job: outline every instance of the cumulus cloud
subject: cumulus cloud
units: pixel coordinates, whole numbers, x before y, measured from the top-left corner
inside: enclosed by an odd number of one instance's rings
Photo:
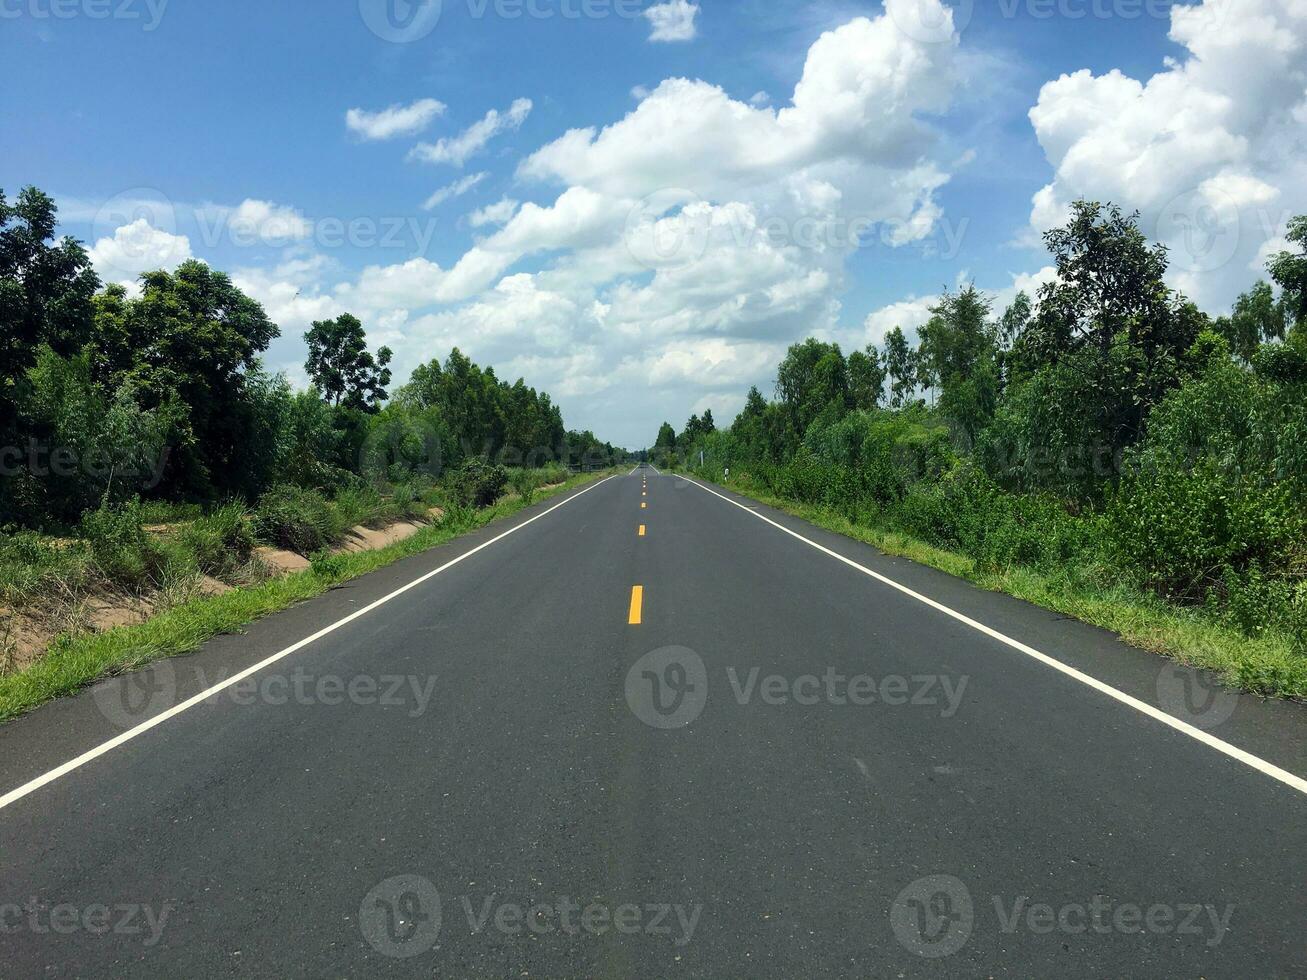
[[[1029,115],[1055,175],[1034,197],[1030,225],[1038,232],[1061,223],[1071,202],[1078,198],[1110,201],[1141,212],[1143,231],[1171,247],[1172,282],[1210,311],[1223,310],[1260,268],[1289,215],[1307,210],[1304,125],[1307,115],[1307,8],[1297,0],[1207,0],[1171,8],[1170,38],[1186,50],[1182,59],[1168,59],[1163,69],[1142,82],[1116,69],[1097,76],[1086,68],[1046,83]]]
[[[183,262],[193,257],[189,238],[156,228],[144,217],[116,229],[113,235],[99,239],[88,251],[92,265],[104,281],[120,283],[132,287],[143,272],[161,269],[173,271]]]
[[[207,204],[198,215],[203,236],[207,239],[217,230],[223,231],[232,242],[241,246],[261,244],[273,247],[281,247],[311,238],[314,230],[313,224],[294,208],[256,199],[247,199],[234,208]]]
[[[477,186],[489,176],[488,172],[482,172],[475,174],[469,175],[439,189],[430,196],[423,204],[424,210],[432,210],[449,200],[462,195]]]
[[[475,228],[493,224],[502,226],[512,219],[519,205],[518,201],[505,197],[496,203],[474,211],[468,216],[469,224]]]
[[[408,105],[394,104],[380,111],[372,112],[358,108],[351,108],[346,115],[346,123],[349,130],[366,141],[381,141],[403,136],[411,136],[427,128],[433,120],[444,114],[447,108],[445,104],[433,98],[424,98]]]
[[[684,42],[693,40],[697,36],[696,19],[700,8],[687,0],[670,0],[648,7],[644,12],[644,16],[650,21],[651,27],[650,42]]]
[[[741,101],[708,81],[668,78],[607,127],[569,131],[533,152],[518,168],[517,181],[538,191],[536,204],[505,199],[469,214],[469,226],[488,231],[458,258],[442,266],[421,256],[393,265],[375,265],[346,280],[284,289],[249,276],[259,298],[279,302],[298,318],[348,308],[396,352],[397,377],[452,346],[567,399],[569,420],[635,446],[653,437],[643,431],[650,418],[676,415],[695,405],[729,406],[750,383],[766,388],[787,345],[812,332],[830,337],[838,328],[846,261],[859,245],[855,231],[878,231],[890,248],[927,238],[940,218],[937,195],[956,156],[925,119],[949,107],[957,43],[920,42],[897,28],[891,13],[930,6],[929,16],[947,21],[951,12],[937,0],[888,0],[888,14],[852,20],[815,40],[788,99]],[[521,124],[531,104],[494,113],[457,137],[418,148],[416,157],[459,165],[505,128]]]
[[[429,163],[446,164],[461,167],[467,159],[479,152],[496,136],[505,131],[518,129],[529,115],[533,106],[531,99],[521,98],[514,101],[507,111],[502,112],[492,109],[480,120],[455,137],[441,139],[434,144],[420,143],[412,152],[413,158]]]

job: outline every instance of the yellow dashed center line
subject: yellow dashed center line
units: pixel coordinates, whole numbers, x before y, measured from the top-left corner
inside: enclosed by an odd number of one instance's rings
[[[638,531],[638,536],[642,537],[646,536],[646,525],[640,524]]]
[[[646,501],[641,503],[641,508],[643,509],[647,509],[647,505]]]
[[[642,617],[643,587],[638,585],[632,587],[628,620],[628,625],[640,625]]]

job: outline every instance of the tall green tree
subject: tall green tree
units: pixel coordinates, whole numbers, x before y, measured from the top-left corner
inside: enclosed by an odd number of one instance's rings
[[[868,344],[864,351],[854,351],[849,354],[847,361],[850,399],[854,408],[868,410],[877,408],[883,395],[886,373],[882,363],[879,350],[873,345]]]
[[[357,318],[347,312],[332,320],[314,321],[304,338],[308,347],[307,371],[328,402],[337,407],[344,407],[374,413],[388,396],[387,388],[392,377],[388,367],[393,355],[388,346],[379,348],[375,357],[368,350],[363,325]]]
[[[257,489],[251,454],[265,412],[264,397],[281,398],[266,387],[268,380],[258,371],[259,357],[279,332],[259,303],[243,294],[226,275],[192,259],[172,273],[160,270],[142,275],[140,298],[129,298],[120,286],[111,286],[95,300],[96,340],[91,349],[96,375],[109,391],[127,384],[143,409],[150,410],[174,401],[184,407],[186,436],[170,458],[165,489],[179,495],[208,500],[231,494],[247,495]]]
[[[663,422],[659,429],[654,446],[655,450],[670,451],[675,449],[677,444],[677,434],[669,422]]]
[[[1285,239],[1296,247],[1295,251],[1281,251],[1268,260],[1267,269],[1275,283],[1281,288],[1291,327],[1298,331],[1303,330],[1307,320],[1307,215],[1301,215],[1290,219]]]
[[[1259,346],[1263,343],[1284,338],[1286,330],[1287,309],[1283,299],[1277,300],[1270,284],[1260,281],[1237,298],[1230,316],[1217,319],[1213,325],[1216,332],[1225,337],[1233,353],[1246,363],[1250,363]]]
[[[885,362],[886,372],[890,380],[891,390],[891,407],[901,408],[911,400],[916,391],[918,376],[917,353],[909,344],[900,326],[896,326],[886,335]]]
[[[810,337],[801,343],[792,345],[778,368],[776,388],[781,407],[794,434],[799,438],[819,415],[828,410],[843,414],[849,407],[849,387],[847,365],[838,344],[822,342]]]
[[[1016,344],[1012,354],[1013,380],[1020,381],[1043,369],[1057,369],[1067,376],[1051,387],[1076,401],[1058,408],[1063,417],[1077,419],[1109,453],[1114,453],[1138,440],[1148,410],[1182,379],[1184,358],[1208,320],[1191,303],[1165,285],[1166,248],[1149,243],[1138,227],[1137,215],[1125,215],[1117,207],[1082,201],[1073,204],[1068,225],[1046,232],[1045,243],[1052,255],[1058,276],[1039,290],[1038,311]]]
[[[946,291],[931,311],[931,317],[920,331],[919,360],[926,374],[935,380],[941,391],[939,408],[953,425],[966,446],[970,447],[993,415],[998,398],[997,329],[990,321],[990,301],[971,284],[957,293]]]
[[[101,285],[81,244],[69,238],[53,242],[58,213],[52,198],[33,187],[25,187],[11,204],[0,189],[0,437],[9,443],[16,435],[17,403],[26,372],[35,366],[40,349],[46,345],[63,357],[82,349],[90,336],[93,315],[92,298]]]

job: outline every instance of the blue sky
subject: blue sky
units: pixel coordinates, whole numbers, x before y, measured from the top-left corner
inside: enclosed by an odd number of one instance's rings
[[[1303,22],[1288,0],[1211,0],[1183,5],[1193,16],[1173,25],[1169,5],[1138,0],[1023,0],[844,3],[534,0],[535,17],[514,0],[447,0],[420,38],[403,44],[377,35],[388,1],[191,3],[136,0],[0,0],[5,45],[0,188],[37,184],[61,203],[65,231],[87,242],[105,279],[130,281],[140,264],[170,265],[191,254],[231,273],[284,327],[267,363],[302,382],[302,333],[310,319],[351,308],[396,353],[400,376],[456,343],[476,359],[555,393],[570,424],[633,447],[650,441],[664,416],[679,426],[694,409],[729,417],[752,382],[767,390],[784,345],[814,332],[853,347],[879,338],[895,321],[914,328],[939,289],[970,278],[1005,302],[1019,285],[1037,284],[1048,259],[1034,243],[1076,195],[1101,196],[1141,210],[1155,238],[1182,234],[1200,212],[1212,241],[1238,244],[1217,269],[1206,252],[1176,271],[1176,284],[1215,310],[1248,284],[1288,210],[1302,211],[1300,170]],[[639,236],[663,231],[690,252],[647,260]],[[433,193],[463,181],[470,188],[424,210]],[[651,6],[663,6],[669,39],[657,40]],[[806,63],[812,99],[793,105]],[[571,129],[597,132],[557,144]],[[491,136],[465,136],[480,120]]]

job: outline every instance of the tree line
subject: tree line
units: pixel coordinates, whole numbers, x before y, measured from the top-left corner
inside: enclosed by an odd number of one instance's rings
[[[100,282],[81,243],[66,237],[56,241],[57,212],[52,198],[31,186],[11,200],[0,190],[0,522],[33,527],[71,526],[87,510],[137,497],[202,504],[255,499],[276,484],[288,483],[329,492],[364,481],[401,481],[419,475],[433,480],[475,458],[515,467],[557,461],[596,467],[628,455],[589,432],[569,432],[551,398],[519,381],[508,384],[455,349],[443,363],[434,358],[391,394],[390,349],[369,350],[363,323],[351,314],[313,323],[307,332],[309,391],[295,391],[283,375],[267,372],[260,358],[281,332],[257,302],[241,292],[227,275],[193,259],[174,270],[146,272],[134,290]]]
[[[974,285],[943,293],[913,345],[897,327],[878,345],[844,354],[837,344],[808,339],[791,347],[778,368],[773,400],[751,388],[744,408],[727,431],[662,429],[655,444],[697,462],[701,450],[718,478],[724,467],[778,496],[836,509],[853,520],[901,530],[994,567],[1022,564],[1063,571],[1072,565],[1110,570],[1103,581],[1127,582],[1179,602],[1208,604],[1250,631],[1278,621],[1307,637],[1307,216],[1289,222],[1290,249],[1269,259],[1268,276],[1238,298],[1229,314],[1212,318],[1166,284],[1167,249],[1146,240],[1135,216],[1110,205],[1078,201],[1066,225],[1045,234],[1057,275],[1032,297],[1023,292],[1002,312]]]

